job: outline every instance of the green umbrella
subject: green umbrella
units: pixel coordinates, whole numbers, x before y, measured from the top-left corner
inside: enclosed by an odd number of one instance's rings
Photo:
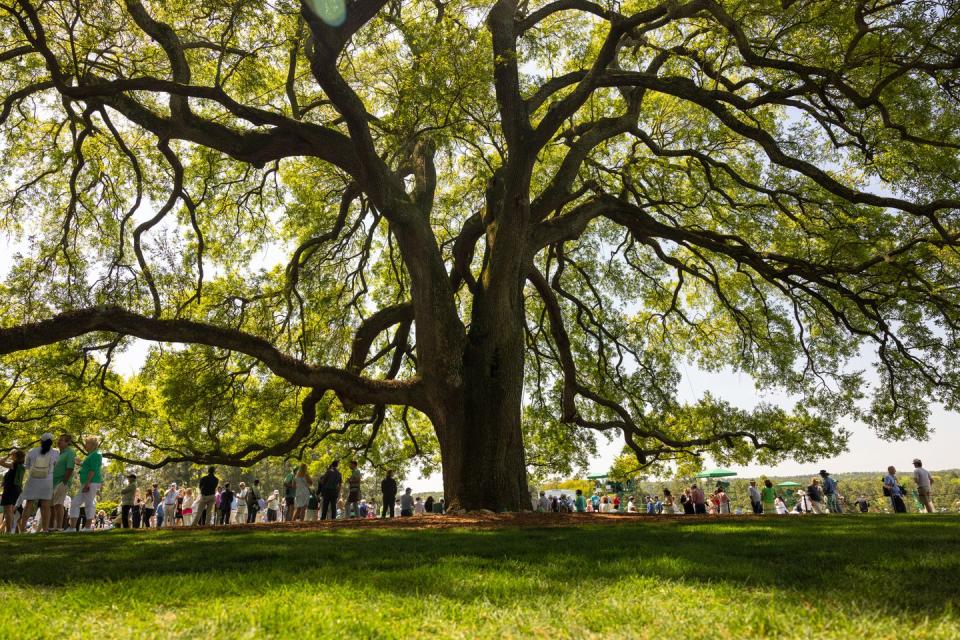
[[[718,468],[710,470],[703,471],[695,475],[698,478],[716,478],[736,476],[738,472],[724,468]]]
[[[802,486],[800,483],[791,481],[785,481],[787,482],[783,482],[776,485],[778,487],[798,487]]]

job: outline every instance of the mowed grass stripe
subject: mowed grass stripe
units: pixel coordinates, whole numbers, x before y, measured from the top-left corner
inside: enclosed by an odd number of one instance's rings
[[[4,537],[1,541],[0,587],[6,612],[15,612],[16,624],[0,627],[0,637],[150,638],[184,638],[212,634],[228,638],[283,637],[311,634],[323,637],[390,638],[423,637],[462,638],[663,638],[960,638],[960,516],[870,516],[779,518],[684,522],[639,521],[625,525],[539,528],[409,530],[377,529],[170,532]]]

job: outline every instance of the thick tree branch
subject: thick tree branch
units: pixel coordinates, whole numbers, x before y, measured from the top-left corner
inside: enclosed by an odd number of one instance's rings
[[[357,404],[385,404],[423,407],[419,380],[415,379],[406,381],[381,381],[368,379],[334,367],[312,366],[283,353],[266,340],[242,331],[186,320],[165,320],[150,318],[118,307],[104,306],[67,312],[47,320],[0,329],[0,355],[22,351],[60,342],[95,332],[114,332],[151,341],[200,344],[242,353],[257,359],[278,376],[298,386],[333,390],[339,396]]]

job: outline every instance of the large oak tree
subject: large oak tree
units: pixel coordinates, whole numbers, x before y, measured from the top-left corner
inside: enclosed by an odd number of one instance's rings
[[[556,467],[590,449],[596,433],[621,434],[641,466],[711,457],[720,460],[812,458],[844,447],[843,415],[868,421],[883,437],[924,436],[929,401],[957,407],[960,58],[960,4],[927,0],[498,1],[260,0],[1,0],[0,79],[4,231],[18,250],[0,299],[4,445],[42,421],[109,435],[111,456],[154,466],[186,460],[244,465],[335,441],[384,465],[437,451],[449,503],[466,508],[525,508],[528,467]],[[769,403],[742,411],[708,395],[692,405],[677,401],[677,384],[685,361],[705,369],[738,370],[798,401],[790,413]],[[134,338],[155,343],[137,375],[122,376],[113,364]],[[869,360],[877,367],[873,378],[858,370]]]

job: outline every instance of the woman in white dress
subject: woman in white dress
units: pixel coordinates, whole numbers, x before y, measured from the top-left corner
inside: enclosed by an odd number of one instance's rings
[[[293,521],[304,520],[305,513],[309,502],[310,494],[310,485],[312,481],[308,473],[306,464],[301,464],[298,469],[295,480],[294,514]]]
[[[26,522],[33,514],[34,508],[39,504],[40,512],[40,531],[49,531],[50,519],[50,504],[53,493],[53,484],[52,480],[54,468],[59,456],[59,452],[53,448],[53,435],[45,432],[41,437],[39,446],[32,449],[26,454],[25,465],[27,479],[21,498],[25,502],[21,519],[21,531],[25,530]]]

